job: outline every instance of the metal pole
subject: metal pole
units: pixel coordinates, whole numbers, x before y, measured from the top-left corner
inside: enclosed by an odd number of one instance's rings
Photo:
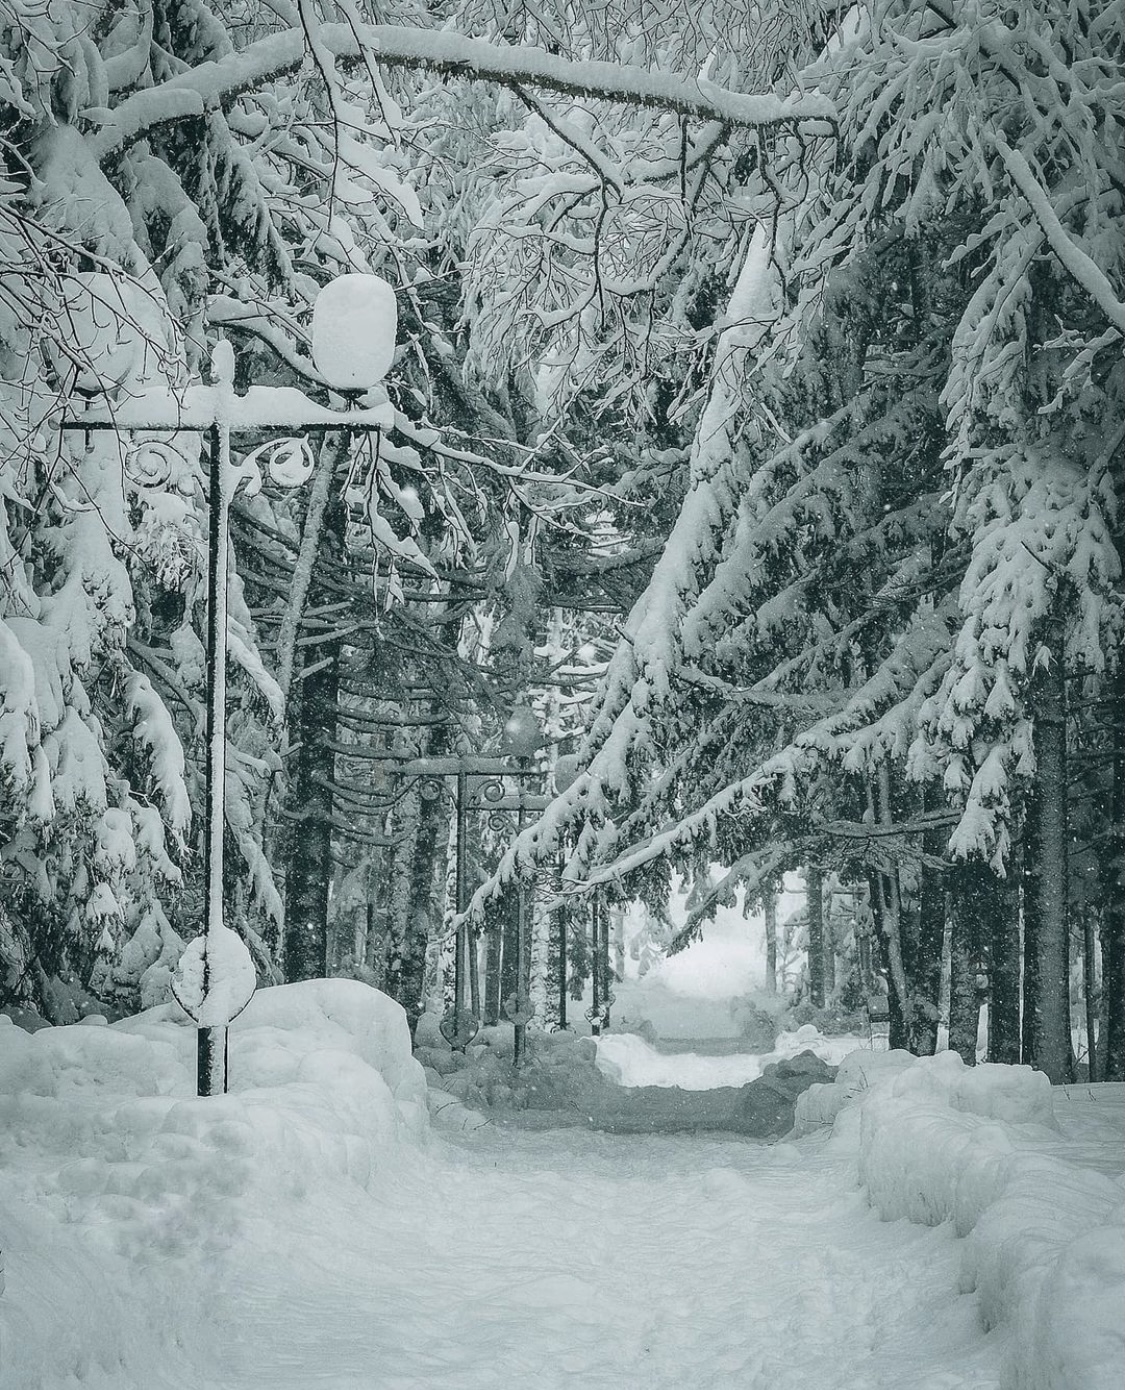
[[[456,835],[455,860],[455,910],[459,916],[464,913],[467,905],[467,849],[466,842],[467,820],[467,773],[462,769],[458,769],[455,790],[455,813]],[[467,924],[463,920],[458,926],[455,944],[455,971],[454,1004],[457,1015],[461,1015],[466,1005],[466,969],[471,968],[468,961],[469,933]]]
[[[516,1068],[522,1065],[526,1049],[526,1027],[529,1010],[529,979],[528,906],[526,885],[517,870],[517,955],[516,1010],[513,1063]],[[517,833],[524,828],[526,820],[526,809],[523,803],[524,791],[524,778],[531,760],[522,756],[518,760],[519,772],[518,783],[519,807],[517,819]]]
[[[209,506],[207,593],[206,666],[207,715],[206,720],[204,874],[206,892],[203,964],[203,998],[210,989],[209,945],[222,922],[223,900],[223,844],[225,797],[226,617],[226,592],[229,540],[229,501],[227,481],[227,443],[222,425],[215,423],[209,429]],[[204,1097],[227,1091],[226,1029],[200,1026],[197,1032],[197,1094]]]
[[[601,913],[602,925],[602,946],[601,950],[603,1027],[608,1030],[610,1026],[610,1011],[613,999],[613,995],[610,985],[610,968],[609,963],[611,923],[612,913],[603,906]]]
[[[558,940],[559,996],[558,1008],[560,1029],[567,1029],[567,983],[568,963],[567,954],[568,910],[561,906],[558,910]]]
[[[600,891],[595,889],[592,896],[591,905],[592,971],[592,1007],[590,1013],[592,1035],[599,1036],[601,1029],[601,980],[600,957]]]
[[[240,412],[236,423],[228,407],[234,398],[234,355],[228,344],[218,344],[212,358],[213,384],[186,389],[187,402],[179,395],[144,419],[112,412],[108,418],[89,418],[86,410],[80,419],[60,421],[60,430],[81,430],[88,448],[92,431],[149,431],[174,434],[207,430],[209,503],[207,563],[205,808],[204,813],[203,875],[206,895],[203,918],[201,999],[207,1001],[212,983],[211,945],[223,923],[227,613],[230,499],[238,477],[229,462],[230,430],[269,430],[292,427],[292,391],[256,388],[264,402],[254,413]],[[204,1025],[197,1028],[197,1094],[203,1097],[227,1091],[227,1027]],[[382,407],[345,414],[306,402],[309,411],[300,426],[304,431],[338,428],[366,434],[380,431],[392,422]],[[284,486],[295,485],[279,477]]]

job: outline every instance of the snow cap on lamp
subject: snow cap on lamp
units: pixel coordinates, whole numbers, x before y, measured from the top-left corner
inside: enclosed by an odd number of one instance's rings
[[[361,392],[374,386],[385,376],[393,360],[397,327],[397,306],[394,291],[385,280],[370,274],[349,273],[339,276],[320,290],[314,306],[311,331],[311,347],[314,364],[329,386],[341,392]]]

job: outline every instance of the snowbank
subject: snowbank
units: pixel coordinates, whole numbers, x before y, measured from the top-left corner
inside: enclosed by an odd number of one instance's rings
[[[738,1086],[755,1079],[761,1074],[761,1057],[747,1052],[733,1052],[728,1055],[717,1056],[690,1052],[662,1053],[654,1048],[639,1034],[627,1032],[613,1032],[597,1038],[597,1064],[600,1071],[610,1079],[626,1087],[662,1086],[698,1090],[719,1086]]]
[[[493,1121],[526,1128],[582,1126],[619,1134],[645,1133],[728,1132],[771,1143],[792,1128],[795,1097],[809,1085],[830,1078],[834,1071],[811,1049],[800,1044],[817,1040],[808,1029],[781,1054],[701,1056],[660,1054],[635,1034],[609,1034],[596,1040],[564,1031],[527,1033],[527,1057],[518,1072],[512,1066],[513,1030],[510,1025],[482,1028],[476,1042],[458,1054],[438,1034],[436,1017],[426,1014],[416,1029],[416,1057],[425,1064],[432,1116],[439,1127],[466,1130],[484,1123],[482,1111]],[[645,1072],[663,1077],[660,1085],[645,1084]]]
[[[702,1090],[722,1086],[740,1086],[757,1079],[768,1065],[793,1058],[808,1050],[830,1065],[836,1065],[862,1045],[856,1036],[825,1037],[813,1025],[804,1025],[796,1030],[779,1034],[771,1049],[763,1052],[739,1051],[717,1056],[689,1051],[669,1053],[660,1051],[638,1034],[627,1032],[610,1032],[597,1039],[597,1060],[599,1069],[609,1078],[626,1087],[677,1086],[687,1090]],[[819,1087],[830,1092],[833,1087]]]
[[[109,1026],[99,1019],[27,1033],[0,1017],[0,1130],[5,1158],[23,1152],[53,1156],[58,1165],[50,1182],[87,1200],[106,1193],[147,1201],[158,1192],[182,1196],[209,1190],[231,1193],[247,1179],[248,1159],[275,1171],[283,1161],[295,1172],[306,1157],[321,1162],[333,1151],[338,1170],[364,1180],[374,1151],[393,1142],[418,1140],[427,1128],[425,1079],[411,1054],[409,1031],[400,1005],[355,980],[320,980],[260,990],[230,1031],[230,1095],[201,1100],[195,1097],[195,1030],[172,1003]]]
[[[906,1219],[932,1226],[948,1221],[963,1238],[961,1288],[977,1293],[985,1327],[1005,1326],[1011,1331],[1006,1390],[1117,1390],[1125,1376],[1125,1191],[1121,1177],[1082,1166],[1059,1154],[1059,1125],[1047,1076],[1028,1068],[990,1064],[968,1069],[955,1052],[921,1059],[895,1052],[846,1058],[833,1084],[810,1088],[797,1102],[797,1133],[834,1121],[834,1140],[857,1148],[859,1177],[873,1206],[885,1220]],[[1107,1104],[1120,1105],[1120,1088],[1094,1088]]]
[[[0,1307],[0,1383],[15,1390],[55,1390],[65,1384],[148,1385],[170,1338],[199,1335],[199,1357],[207,1356],[203,1326],[215,1316],[204,1302],[220,1261],[257,1221],[280,1229],[313,1188],[371,1187],[416,1150],[428,1127],[422,1069],[412,1058],[405,1012],[394,1002],[357,981],[322,980],[261,990],[230,1030],[230,1095],[195,1098],[195,1031],[175,1005],[165,1005],[109,1027],[100,1019],[27,1033],[0,1016],[0,1231],[6,1259],[7,1289]],[[140,1334],[129,1313],[140,1277],[146,1284],[146,1314]],[[198,1291],[199,1308],[183,1307]]]

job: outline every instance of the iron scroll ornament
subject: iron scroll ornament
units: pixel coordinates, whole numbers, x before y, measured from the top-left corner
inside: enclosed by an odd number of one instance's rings
[[[476,788],[474,794],[469,803],[469,809],[488,811],[487,823],[490,829],[497,833],[503,833],[508,827],[509,823],[505,818],[506,812],[498,808],[496,804],[502,801],[507,793],[501,777],[492,776],[485,779]]]

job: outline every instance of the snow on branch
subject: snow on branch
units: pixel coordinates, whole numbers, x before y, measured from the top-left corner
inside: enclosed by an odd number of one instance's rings
[[[791,126],[798,122],[837,123],[833,102],[819,94],[740,94],[700,79],[686,79],[637,67],[599,61],[573,62],[530,47],[507,47],[453,33],[394,26],[325,24],[316,31],[321,51],[339,60],[372,60],[387,66],[429,70],[440,74],[512,86],[522,84],[564,94],[655,108],[736,126],[763,127]],[[144,136],[153,126],[203,113],[300,67],[307,56],[306,34],[298,27],[261,38],[239,51],[179,74],[156,86],[133,94],[112,111],[100,110],[101,127],[91,142],[98,160],[103,160]]]
[[[1010,178],[1027,201],[1049,244],[1068,273],[1091,297],[1113,325],[1125,333],[1125,304],[1118,300],[1106,275],[1091,257],[1080,248],[1064,228],[1050,201],[1047,193],[1035,177],[1023,154],[1009,147],[1001,135],[997,134],[992,137]]]
[[[215,294],[208,299],[207,320],[210,325],[248,333],[272,349],[279,359],[306,381],[319,386],[327,386],[325,379],[317,370],[310,357],[299,354],[295,339],[279,327],[274,317],[255,307],[230,296]]]

